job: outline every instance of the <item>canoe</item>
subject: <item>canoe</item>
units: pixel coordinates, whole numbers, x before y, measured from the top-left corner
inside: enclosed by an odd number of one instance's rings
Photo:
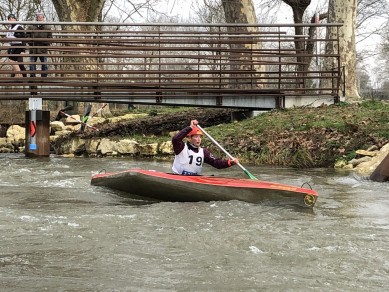
[[[290,204],[295,204],[307,207],[313,207],[316,202],[318,195],[316,191],[309,189],[271,182],[256,180],[209,176],[185,176],[151,170],[133,169],[124,171],[111,173],[100,173],[92,176],[91,183],[92,185],[105,187],[123,192],[129,197],[162,201],[190,202],[203,201],[218,201],[239,200],[251,203],[257,203],[265,201],[273,201]]]

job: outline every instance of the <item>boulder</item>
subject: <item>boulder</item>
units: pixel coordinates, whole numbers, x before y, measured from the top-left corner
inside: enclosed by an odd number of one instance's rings
[[[354,168],[355,171],[361,175],[366,176],[371,176],[374,171],[385,158],[389,153],[389,143],[384,146],[381,149],[378,154],[379,155],[374,156],[370,161],[361,163]]]
[[[0,138],[0,147],[2,147],[8,144],[7,138],[2,138],[4,137]]]
[[[16,142],[16,143],[24,141],[26,133],[25,128],[22,127],[17,125],[13,125],[8,128],[6,135],[9,142]]]
[[[153,156],[158,154],[158,143],[152,143],[150,144],[143,144],[138,146],[139,148],[140,155],[147,156]]]
[[[106,138],[102,138],[98,146],[97,147],[97,152],[101,153],[103,155],[112,155],[112,154],[115,150],[115,146],[116,142],[114,141],[112,141]]]
[[[372,157],[376,156],[379,152],[380,151],[373,151],[361,150],[357,150],[356,153],[357,154],[364,156],[368,156]]]
[[[65,141],[58,147],[55,149],[55,153],[59,155],[68,154],[73,154],[78,151],[79,148],[83,146],[86,142],[82,139],[78,137],[73,137],[72,139]]]
[[[60,130],[62,131],[57,131],[53,134],[56,136],[61,136],[66,135],[72,132],[68,130]]]
[[[97,154],[97,150],[101,140],[98,138],[94,138],[86,140],[85,145],[86,152],[89,154]]]
[[[368,162],[373,158],[369,156],[364,156],[364,157],[357,159],[353,159],[349,161],[349,164],[352,164],[353,167],[355,167],[361,163],[366,162]]]
[[[63,122],[59,121],[52,121],[54,122],[50,122],[50,126],[53,132],[62,131],[65,129],[65,126]]]
[[[370,179],[377,182],[382,182],[389,181],[389,145],[388,143],[386,149],[387,147],[388,151],[383,150],[382,152],[387,154],[386,155],[384,159],[383,159],[370,176]]]
[[[81,124],[72,124],[74,125],[67,124],[64,129],[65,131],[69,131],[71,132],[79,130],[81,126]]]
[[[163,154],[167,154],[170,155],[174,154],[172,141],[167,141],[162,143],[161,143],[159,147],[159,153]]]
[[[12,149],[5,147],[1,147],[0,145],[0,153],[13,153],[14,152],[13,149]]]
[[[370,176],[370,179],[377,182],[382,182],[389,181],[389,153],[384,160],[380,163]]]
[[[0,138],[0,153],[11,153],[15,152],[14,150],[14,146],[10,143],[8,142],[6,138]]]
[[[129,155],[127,154],[133,155],[138,153],[139,151],[138,147],[139,143],[134,140],[126,139],[125,139],[118,141],[115,145],[115,151],[120,154],[125,155]]]
[[[95,125],[100,124],[104,124],[108,122],[108,120],[102,117],[95,117],[88,119],[87,123],[92,126]]]

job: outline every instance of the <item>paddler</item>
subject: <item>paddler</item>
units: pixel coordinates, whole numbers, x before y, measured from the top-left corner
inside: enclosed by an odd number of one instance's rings
[[[215,158],[208,149],[201,147],[201,143],[203,134],[197,126],[199,122],[196,120],[192,120],[189,126],[183,129],[172,138],[173,147],[175,156],[172,169],[174,173],[184,175],[200,175],[202,168],[204,162],[218,169],[222,169],[230,167],[238,163],[239,162],[237,158],[227,160],[223,159]],[[187,142],[182,141],[187,137]]]

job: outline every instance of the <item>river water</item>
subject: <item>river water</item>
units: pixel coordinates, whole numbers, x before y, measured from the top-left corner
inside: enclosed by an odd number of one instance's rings
[[[124,170],[133,167],[170,171],[170,163],[152,160],[67,158],[54,157],[31,160],[16,154],[0,154],[0,291],[311,291],[387,291],[389,284],[389,184],[370,182],[351,173],[320,169],[300,170],[246,166],[257,178],[300,186],[307,181],[319,194],[319,198],[313,211],[274,204],[251,204],[240,201],[184,203],[152,203],[124,198],[112,191],[90,185],[90,177],[102,169],[109,171]],[[207,174],[223,174],[245,177],[239,167],[227,170],[206,169]]]

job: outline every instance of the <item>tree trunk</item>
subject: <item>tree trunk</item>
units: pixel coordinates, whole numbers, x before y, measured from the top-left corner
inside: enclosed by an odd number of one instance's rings
[[[303,37],[304,33],[304,28],[301,26],[295,26],[295,35],[294,41],[296,53],[296,58],[297,64],[296,73],[299,78],[296,81],[302,89],[305,87],[305,80],[303,77],[307,75],[307,73],[311,59],[304,57],[307,53],[308,46],[313,43]],[[299,24],[303,23],[303,16],[307,8],[310,4],[312,0],[281,0],[292,8],[294,21],[295,24]],[[307,40],[307,49],[305,46]],[[314,33],[314,31],[311,32]]]
[[[233,40],[231,36],[230,41],[231,39],[230,68],[232,70],[242,70],[246,72],[252,72],[250,73],[230,73],[230,87],[239,88],[247,88],[258,87],[258,84],[253,84],[253,79],[249,78],[253,74],[258,74],[261,70],[261,66],[257,65],[259,59],[254,55],[258,54],[258,50],[261,46],[256,42],[241,44],[233,44]],[[252,0],[222,0],[222,5],[227,23],[238,23],[257,24],[257,21],[254,6]],[[228,27],[228,32],[232,34],[256,32],[258,31],[258,27]],[[243,48],[245,49],[250,48],[252,53],[250,54],[241,52]]]
[[[328,23],[343,23],[343,26],[339,30],[339,48],[332,45],[326,46],[326,54],[340,53],[341,59],[341,65],[344,66],[345,80],[345,93],[346,99],[351,99],[360,98],[357,88],[356,77],[356,49],[355,38],[356,24],[357,0],[329,0],[328,15]],[[336,35],[336,28],[328,29],[327,38],[334,38]]]
[[[60,21],[69,22],[98,22],[101,15],[104,4],[106,0],[52,0]],[[95,58],[82,58],[70,57],[68,58],[64,58],[64,62],[73,63],[81,63],[85,65],[63,65],[61,69],[65,70],[78,71],[82,69],[97,72],[98,60]],[[68,26],[64,26],[63,30],[83,31],[82,30],[94,31],[101,28],[92,26],[81,26],[72,25]],[[80,113],[84,111],[84,107],[78,103],[74,103],[74,109]],[[90,74],[80,74],[78,77],[80,78],[95,75],[94,72]],[[100,106],[99,104],[93,104],[92,112],[95,112]],[[73,44],[70,46],[77,46],[82,47],[82,44]]]
[[[103,6],[106,0],[52,0],[54,6],[58,15],[60,21],[89,22],[97,22],[102,11]]]

